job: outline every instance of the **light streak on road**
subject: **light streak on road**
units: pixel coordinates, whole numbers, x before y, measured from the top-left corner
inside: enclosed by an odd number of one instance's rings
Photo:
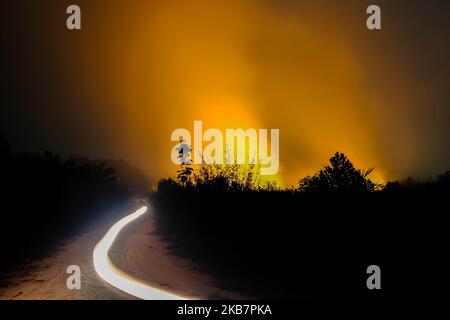
[[[147,212],[147,207],[145,206],[135,212],[121,219],[112,226],[96,246],[93,252],[94,267],[98,275],[104,280],[113,286],[127,293],[142,299],[149,300],[179,300],[184,298],[150,286],[142,282],[123,272],[113,265],[109,257],[108,253],[120,231],[128,224],[135,220]]]

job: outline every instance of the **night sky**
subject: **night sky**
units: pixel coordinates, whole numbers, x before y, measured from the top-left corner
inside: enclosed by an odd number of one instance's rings
[[[176,168],[170,161],[171,131],[183,127],[192,130],[193,120],[203,120],[204,128],[280,128],[280,175],[276,178],[284,185],[295,184],[298,179],[319,169],[335,151],[345,152],[360,168],[376,167],[375,178],[380,182],[412,176],[426,178],[450,169],[450,2],[445,0],[336,1],[252,0],[204,1],[111,1],[29,1],[17,0],[2,4],[1,15],[2,57],[2,92],[0,129],[16,151],[42,151],[50,149],[63,155],[78,154],[94,157],[125,158],[155,179],[173,174]],[[66,27],[66,6],[77,3],[82,9],[82,31],[69,31]],[[378,4],[382,10],[382,31],[371,31],[366,28],[366,9],[369,4]]]

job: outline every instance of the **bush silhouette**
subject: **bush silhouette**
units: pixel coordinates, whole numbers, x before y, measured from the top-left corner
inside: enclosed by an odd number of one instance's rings
[[[308,192],[374,192],[377,188],[377,184],[371,181],[368,177],[373,170],[372,168],[364,172],[354,167],[350,160],[342,153],[337,152],[330,160],[330,164],[321,169],[319,172],[312,176],[307,176],[299,181],[299,191]]]
[[[373,298],[373,292],[369,292],[364,284],[366,269],[374,260],[395,274],[396,282],[382,294],[392,298],[440,292],[449,295],[442,284],[441,275],[434,271],[435,265],[442,266],[447,259],[443,253],[449,238],[445,221],[450,173],[445,173],[425,183],[409,179],[401,182],[393,181],[382,187],[369,179],[372,170],[359,170],[343,153],[335,153],[327,165],[314,175],[300,180],[300,189],[280,189],[273,181],[261,187],[257,165],[252,173],[247,167],[233,164],[219,166],[212,164],[192,167],[188,185],[174,178],[161,180],[153,202],[157,232],[170,244],[171,252],[182,257],[188,257],[215,279],[220,279],[219,285],[224,289],[246,293],[253,297],[265,299],[326,297]],[[410,280],[417,276],[418,268],[426,281],[419,283]],[[405,270],[403,263],[418,262],[417,268]],[[332,264],[334,273],[328,272]],[[442,270],[449,269],[447,262]],[[436,281],[428,281],[435,275]]]

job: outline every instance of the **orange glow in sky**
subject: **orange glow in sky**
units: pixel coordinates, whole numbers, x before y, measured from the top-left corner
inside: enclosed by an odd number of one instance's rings
[[[424,74],[431,69],[421,64],[428,49],[415,55],[415,43],[421,39],[428,42],[437,41],[424,29],[420,38],[406,37],[411,28],[401,19],[410,17],[398,11],[393,3],[383,2],[384,26],[382,32],[370,31],[366,28],[366,6],[360,2],[231,0],[219,1],[194,0],[152,1],[137,0],[129,3],[111,1],[106,7],[90,2],[83,5],[84,28],[78,33],[61,35],[52,65],[65,64],[64,75],[43,73],[54,83],[56,79],[64,79],[65,90],[52,92],[55,107],[37,110],[44,115],[35,130],[49,131],[46,136],[63,141],[69,151],[94,156],[124,158],[147,173],[154,183],[160,178],[174,175],[177,168],[171,162],[171,132],[177,128],[191,129],[194,120],[202,120],[205,128],[280,129],[280,170],[277,179],[285,186],[296,185],[299,179],[320,169],[336,151],[345,153],[357,167],[365,169],[375,167],[373,178],[378,182],[423,174],[436,174],[447,169],[446,157],[438,156],[447,146],[443,97],[446,73]],[[426,63],[446,61],[445,48],[433,55]],[[403,18],[393,19],[388,15],[394,11]]]
[[[206,126],[224,130],[228,128],[280,128],[280,148],[281,176],[286,185],[295,184],[299,178],[320,168],[335,151],[345,152],[358,165],[365,167],[376,166],[377,153],[372,126],[363,93],[365,74],[346,37],[337,29],[324,33],[322,28],[313,27],[312,20],[317,24],[326,21],[326,17],[308,17],[280,14],[258,1],[250,2],[233,1],[210,7],[199,1],[188,5],[185,1],[176,1],[153,7],[134,20],[129,28],[136,32],[127,42],[124,62],[119,63],[117,72],[125,79],[115,93],[123,104],[128,134],[145,157],[154,158],[158,171],[175,172],[168,158],[170,151],[170,131],[180,127],[191,129],[194,120],[202,120]],[[377,180],[382,182],[382,168],[377,167]],[[163,159],[151,157],[156,149]]]

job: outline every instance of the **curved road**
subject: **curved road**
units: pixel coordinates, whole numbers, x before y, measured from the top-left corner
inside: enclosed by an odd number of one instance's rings
[[[182,297],[153,287],[123,272],[113,265],[109,257],[108,253],[116,238],[122,229],[127,225],[146,213],[148,209],[145,205],[142,208],[116,222],[106,233],[96,246],[93,252],[93,261],[95,270],[99,276],[113,286],[127,293],[139,298],[147,300],[173,300],[186,299]]]
[[[97,223],[78,236],[67,240],[51,255],[35,261],[25,262],[8,275],[2,274],[4,282],[0,283],[0,300],[11,299],[40,300],[64,300],[87,299],[91,300],[116,299],[206,299],[239,299],[248,298],[238,293],[224,290],[217,287],[214,280],[197,268],[191,260],[172,255],[168,248],[168,244],[155,234],[156,222],[151,212],[152,208],[145,208],[140,205],[138,210],[116,222],[106,221]],[[81,270],[81,290],[69,290],[65,284],[69,276],[66,271],[69,265],[78,265]]]

